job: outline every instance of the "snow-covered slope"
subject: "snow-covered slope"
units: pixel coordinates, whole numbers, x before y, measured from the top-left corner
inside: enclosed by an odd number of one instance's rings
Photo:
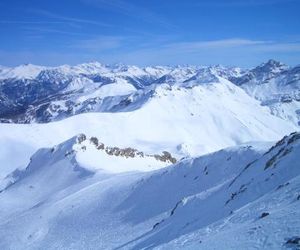
[[[25,65],[14,68],[0,67],[0,249],[227,249],[261,249],[300,248],[300,242],[300,167],[300,133],[295,132],[277,142],[273,142],[294,131],[299,131],[299,67],[291,68],[272,60],[251,70],[213,66],[139,67],[120,64],[106,65],[95,62],[73,66],[45,67]]]
[[[46,67],[30,65],[23,65],[13,68],[0,67],[0,122],[29,123],[36,122],[43,123],[63,119],[77,114],[89,112],[117,112],[131,110],[126,107],[130,104],[136,107],[140,107],[138,103],[134,103],[137,96],[149,94],[149,87],[153,89],[162,84],[176,85],[190,80],[194,78],[198,78],[197,84],[204,83],[217,77],[221,77],[230,81],[242,88],[251,96],[259,100],[263,106],[269,107],[272,114],[298,125],[300,100],[299,93],[299,67],[291,68],[277,61],[271,60],[251,70],[243,70],[237,67],[211,66],[153,66],[143,68],[121,64],[111,65],[106,65],[95,62],[81,64],[74,66],[64,65],[57,67]],[[207,79],[209,74],[212,79]]]
[[[127,112],[103,113],[93,113],[81,114],[61,121],[44,124],[0,124],[0,145],[7,145],[0,152],[0,161],[6,164],[5,169],[12,169],[26,165],[32,153],[42,147],[50,147],[81,133],[85,134],[89,137],[96,136],[105,144],[122,148],[129,147],[136,148],[147,153],[157,153],[165,150],[170,152],[178,158],[188,156],[200,155],[227,147],[250,141],[270,141],[279,139],[283,135],[296,130],[296,127],[283,120],[271,115],[265,107],[260,106],[258,101],[251,98],[241,89],[225,79],[214,76],[216,82],[202,83],[209,79],[198,76],[181,84],[169,85],[163,84],[149,90],[148,94],[143,90],[134,103],[132,110]],[[11,157],[12,151],[20,153],[18,159]]]
[[[157,66],[153,67],[139,68],[135,66],[119,65],[104,65],[97,62],[91,62],[74,66],[64,65],[57,67],[43,67],[31,65],[23,65],[13,68],[1,68],[0,73],[0,121],[5,122],[16,122],[20,123],[41,122],[47,122],[64,118],[79,113],[94,111],[101,111],[101,106],[105,97],[115,97],[127,95],[152,83],[170,70],[168,67],[161,67]]]
[[[230,77],[229,79],[236,84],[240,86],[250,95],[261,101],[262,105],[268,106],[273,114],[277,116],[290,121],[299,126],[300,118],[300,66],[298,66],[291,68],[279,62],[271,60],[253,69],[239,77]]]
[[[300,198],[299,153],[300,134],[294,133],[278,142],[260,157],[248,163],[232,180],[228,179],[228,183],[222,183],[202,193],[183,198],[171,216],[158,226],[156,235],[147,240],[146,245],[151,241],[155,244],[166,242],[166,237],[173,237],[172,242],[161,249],[193,249],[197,248],[206,249],[216,249],[220,247],[227,249],[282,249],[286,248],[299,249],[299,240],[293,240],[299,236],[300,223]],[[144,241],[141,246],[146,246]],[[185,235],[178,238],[179,235]]]
[[[296,247],[300,226],[299,215],[300,171],[299,165],[300,141],[300,133],[293,133],[275,144],[270,149],[270,144],[256,143],[225,149],[196,159],[185,159],[172,166],[150,173],[140,172],[113,174],[102,170],[92,171],[79,165],[73,154],[64,154],[79,142],[74,138],[52,149],[44,149],[37,152],[26,169],[22,171],[16,171],[8,177],[12,181],[7,183],[0,193],[0,249],[169,249],[280,249],[286,247]]]
[[[18,79],[32,79],[36,78],[41,71],[47,67],[30,64],[24,64],[13,68],[3,67],[0,68],[0,79],[11,79],[9,78]]]

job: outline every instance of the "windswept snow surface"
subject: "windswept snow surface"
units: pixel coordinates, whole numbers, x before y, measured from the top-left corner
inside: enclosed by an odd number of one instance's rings
[[[225,249],[282,249],[298,245],[291,240],[298,236],[300,231],[300,180],[299,175],[300,133],[293,133],[272,146],[268,143],[255,143],[229,148],[197,158],[185,159],[172,166],[153,172],[132,172],[113,174],[104,170],[92,171],[80,166],[76,160],[76,153],[65,154],[77,143],[75,138],[65,142],[52,149],[42,149],[35,154],[26,169],[14,172],[1,182],[2,186],[0,194],[0,249]]]
[[[217,66],[187,66],[165,67],[157,66],[142,68],[120,64],[106,65],[94,62],[74,66],[44,67],[29,64],[13,68],[0,67],[0,250],[47,249],[252,249],[300,249],[300,135],[299,128],[299,67],[291,68],[273,60],[250,70]]]
[[[25,64],[12,68],[1,68],[0,71],[0,79],[14,78],[17,79],[32,79],[38,76],[38,75],[42,70],[46,68],[46,67],[34,65],[32,64]]]
[[[159,86],[151,90],[151,95],[140,97],[141,107],[130,112],[104,113],[89,113],[77,115],[61,121],[44,124],[0,124],[0,144],[3,148],[0,152],[0,161],[5,163],[0,172],[0,177],[6,175],[8,170],[11,171],[18,167],[24,167],[28,164],[30,156],[38,149],[44,147],[51,147],[78,134],[83,133],[90,137],[95,136],[105,144],[113,146],[136,148],[146,153],[155,153],[167,150],[179,158],[187,156],[201,155],[227,147],[250,141],[274,141],[286,134],[296,130],[294,126],[286,121],[271,115],[268,110],[246,94],[243,90],[223,78],[218,77],[216,82],[202,84],[196,83],[205,79],[194,78],[190,81],[172,86],[165,84]],[[11,157],[12,152],[18,152],[18,158]]]

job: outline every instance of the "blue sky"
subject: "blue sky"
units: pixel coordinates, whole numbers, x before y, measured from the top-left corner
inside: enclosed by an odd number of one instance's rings
[[[212,64],[237,65],[245,67],[250,67],[272,58],[279,60],[291,65],[300,64],[300,0],[184,0],[44,0],[1,0],[0,5],[0,64],[10,66],[25,63],[49,65],[74,64],[90,61],[99,61],[105,63],[115,63],[119,62],[139,65]]]

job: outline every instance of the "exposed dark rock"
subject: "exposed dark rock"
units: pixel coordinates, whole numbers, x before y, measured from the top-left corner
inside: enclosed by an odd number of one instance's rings
[[[269,215],[269,213],[267,212],[263,212],[260,217],[261,218],[263,218]]]
[[[288,144],[290,144],[294,142],[295,142],[295,141],[300,139],[300,133],[297,133],[293,134],[293,136],[288,140]]]
[[[265,153],[263,154],[265,155],[271,152],[271,151],[279,146],[283,145],[285,143],[286,139],[288,136],[285,136],[280,140],[273,146]]]
[[[144,157],[144,153],[142,152],[137,152],[137,155],[141,156],[139,157]]]
[[[156,158],[156,159],[161,161],[166,162],[168,161],[174,164],[177,161],[176,158],[172,157],[172,156],[169,152],[165,151],[163,151],[163,155],[157,155],[157,154],[153,156]]]
[[[170,216],[172,216],[175,212],[175,211],[182,202],[182,200],[181,200],[177,202],[175,206],[171,211]]]
[[[66,157],[74,153],[74,150],[70,150],[72,151],[68,151],[65,153],[65,157]]]
[[[153,227],[152,229],[154,229],[162,223],[164,222],[164,219],[160,220],[162,221],[156,223]]]
[[[99,143],[99,144],[97,148],[99,150],[104,150],[105,146],[103,143]]]
[[[296,249],[300,249],[300,237],[298,236],[293,236],[295,237],[288,238],[285,243],[286,246],[290,248]]]
[[[148,155],[143,152],[133,148],[129,147],[125,148],[113,147],[105,146],[105,144],[100,142],[98,138],[96,137],[92,137],[88,140],[99,150],[104,150],[108,155],[128,158],[141,157],[154,157],[156,160],[164,162],[176,163],[177,161],[169,152],[165,151],[162,152],[162,155],[157,154],[153,155]],[[86,140],[86,135],[82,134],[80,134],[77,138],[77,143],[80,144],[84,141]],[[82,149],[85,150],[87,146],[83,146]]]
[[[99,143],[98,138],[94,137],[91,137],[90,140],[96,147],[100,144]]]
[[[86,140],[86,135],[85,134],[81,134],[77,136],[77,141],[79,144]]]
[[[278,190],[290,184],[288,181],[287,183],[279,185],[276,190]]]
[[[279,151],[266,162],[264,170],[265,170],[272,166],[274,167],[277,160],[277,158],[284,150],[284,148],[281,148]]]

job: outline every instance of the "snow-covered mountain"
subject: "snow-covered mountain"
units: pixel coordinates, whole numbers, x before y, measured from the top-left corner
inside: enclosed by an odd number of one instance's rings
[[[5,67],[0,66],[0,78],[1,80],[6,79],[32,79],[36,78],[41,71],[47,68],[43,66],[41,66],[30,64],[24,64],[13,68]]]
[[[14,124],[4,123],[0,124],[0,144],[5,146],[0,152],[0,161],[6,163],[4,169],[12,169],[26,165],[31,155],[40,148],[54,146],[78,134],[83,133],[90,137],[95,136],[107,145],[123,148],[129,147],[136,148],[146,153],[152,154],[164,151],[168,151],[177,158],[201,155],[227,147],[250,141],[273,141],[293,131],[298,130],[296,126],[284,120],[272,115],[266,107],[262,107],[259,102],[247,95],[242,89],[223,78],[212,75],[209,70],[205,74],[197,75],[184,82],[172,85],[164,84],[155,87],[151,86],[132,95],[127,96],[126,102],[122,101],[116,103],[116,97],[105,104],[106,112],[80,114],[60,121],[43,124]],[[11,152],[18,152],[18,158],[11,157]]]
[[[240,77],[235,77],[229,78],[232,82],[240,86],[250,95],[261,101],[262,105],[267,106],[271,109],[272,114],[292,122],[297,125],[300,125],[300,66],[298,66],[291,68],[279,62],[270,59],[269,61],[249,71]]]
[[[147,67],[142,69],[135,66],[117,65],[103,65],[96,62],[73,66],[64,65],[62,66],[49,68],[30,65],[24,65],[11,69],[7,68],[2,72],[0,72],[0,118],[4,123],[8,121],[26,123],[34,121],[41,122],[47,122],[64,118],[79,113],[94,111],[101,111],[102,103],[106,97],[114,97],[128,95],[148,85],[169,71],[168,67]]]
[[[79,163],[73,145],[79,145],[87,140],[81,136],[67,141],[53,148],[39,150],[32,158],[26,169],[15,171],[2,180],[0,195],[0,249],[221,249],[275,249],[299,247],[298,235],[300,228],[300,175],[299,161],[300,147],[300,133],[293,133],[279,141],[271,147],[270,143],[253,143],[226,149],[201,157],[182,160],[172,166],[151,172],[140,172],[112,173],[105,167],[108,162],[101,156],[96,160],[99,167],[104,168],[92,169]],[[120,157],[124,163],[129,159],[125,157]]]
[[[97,62],[87,63],[74,66],[65,65],[57,67],[45,67],[28,64],[12,68],[1,68],[0,75],[0,121],[7,122],[27,123],[36,122],[48,122],[62,119],[74,115],[87,112],[116,112],[129,110],[128,105],[139,107],[139,104],[134,103],[137,98],[140,102],[140,96],[147,96],[149,89],[154,89],[163,84],[172,85],[189,81],[195,78],[203,78],[201,83],[198,79],[197,85],[220,77],[229,80],[246,91],[249,95],[259,100],[261,104],[270,108],[271,113],[298,125],[300,112],[299,75],[299,67],[291,68],[277,61],[271,60],[251,70],[244,70],[232,67],[214,66],[180,66],[170,67],[156,66],[142,68],[120,64],[114,65],[104,65]],[[209,74],[211,79],[207,79]]]
[[[31,65],[22,65],[15,68],[0,67],[0,249],[202,249],[278,249],[285,248],[298,249],[300,245],[300,164],[300,137],[299,128],[300,102],[299,93],[299,67],[292,68],[271,59],[266,63],[249,70],[235,67],[211,66],[154,66],[141,68],[122,64],[106,65],[95,62],[71,66],[47,67]]]

